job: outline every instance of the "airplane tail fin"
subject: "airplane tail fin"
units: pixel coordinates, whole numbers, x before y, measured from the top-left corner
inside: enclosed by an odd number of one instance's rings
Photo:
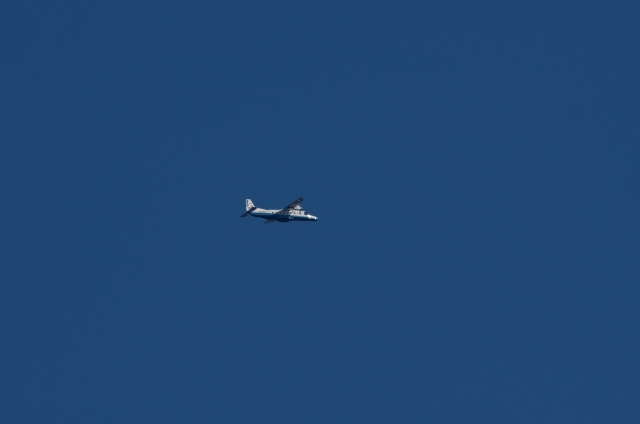
[[[251,199],[246,199],[246,209],[247,211],[255,207]]]

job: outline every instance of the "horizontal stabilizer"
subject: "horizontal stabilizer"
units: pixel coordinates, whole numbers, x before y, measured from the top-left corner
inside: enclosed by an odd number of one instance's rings
[[[250,213],[256,209],[258,208],[254,206],[253,206],[240,216],[241,217],[245,217],[250,214]]]

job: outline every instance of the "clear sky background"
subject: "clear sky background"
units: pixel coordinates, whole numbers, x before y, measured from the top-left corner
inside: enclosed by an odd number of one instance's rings
[[[640,7],[637,2],[201,2],[4,2],[0,10],[0,418],[2,423],[617,423],[640,423],[640,170]],[[281,208],[299,196],[318,222],[263,225],[262,219],[240,218],[247,197],[260,207]]]

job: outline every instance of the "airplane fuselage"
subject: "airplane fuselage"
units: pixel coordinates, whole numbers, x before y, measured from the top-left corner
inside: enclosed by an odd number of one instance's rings
[[[269,210],[256,207],[250,199],[246,199],[246,212],[239,217],[245,217],[248,215],[259,218],[265,219],[267,224],[277,221],[280,222],[303,221],[318,221],[317,217],[306,213],[300,206],[300,204],[304,199],[300,197],[282,209],[278,210],[273,209]]]
[[[286,214],[282,214],[280,210],[267,210],[258,208],[248,214],[252,216],[269,220],[275,220],[279,222],[304,221],[316,221],[319,219],[312,215],[296,211]]]

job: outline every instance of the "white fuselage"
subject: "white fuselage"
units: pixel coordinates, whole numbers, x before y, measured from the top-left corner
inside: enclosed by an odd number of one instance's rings
[[[281,210],[270,210],[258,208],[253,211],[249,214],[254,217],[263,218],[269,220],[275,220],[280,222],[303,221],[317,221],[318,217],[308,214],[301,210],[293,210],[289,213],[284,214],[279,212]]]

